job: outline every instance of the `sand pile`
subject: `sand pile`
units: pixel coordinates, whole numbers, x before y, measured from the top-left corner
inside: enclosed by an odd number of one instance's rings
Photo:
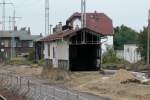
[[[110,76],[110,80],[118,83],[124,83],[134,81],[136,81],[136,79],[134,75],[128,71],[123,69],[121,69],[117,71],[116,74],[111,77]]]

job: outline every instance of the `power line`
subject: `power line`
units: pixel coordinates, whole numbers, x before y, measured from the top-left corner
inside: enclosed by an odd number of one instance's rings
[[[0,3],[0,5],[3,5],[2,9],[3,7],[2,16],[2,30],[5,31],[5,20],[6,16],[5,15],[6,9],[5,9],[7,4],[14,4],[12,3],[6,3],[5,0],[2,1],[4,2]]]

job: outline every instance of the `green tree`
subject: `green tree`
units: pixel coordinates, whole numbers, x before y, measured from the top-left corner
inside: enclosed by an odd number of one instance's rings
[[[114,35],[114,49],[117,50],[122,50],[124,46],[124,44],[136,43],[138,35],[138,33],[129,27],[128,27],[124,25],[119,26],[121,27],[116,27],[114,30],[115,34]]]
[[[143,31],[142,30],[138,36],[138,45],[139,49],[138,49],[141,54],[141,55],[144,59],[145,61],[147,57],[147,41],[148,33],[147,35],[148,31],[147,27],[145,27],[144,26]]]

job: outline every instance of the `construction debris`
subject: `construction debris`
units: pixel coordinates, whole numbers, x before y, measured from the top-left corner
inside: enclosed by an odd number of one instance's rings
[[[122,69],[119,70],[115,73],[117,74],[115,74],[109,78],[109,80],[117,83],[125,83],[139,81],[137,79],[133,74],[126,70]]]

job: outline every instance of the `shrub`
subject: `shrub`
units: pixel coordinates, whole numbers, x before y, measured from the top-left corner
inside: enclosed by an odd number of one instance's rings
[[[116,56],[116,54],[112,48],[107,48],[107,53],[106,51],[103,55],[103,63],[118,63],[119,61],[119,60]]]
[[[46,62],[46,60],[44,59],[42,59],[38,61],[38,65],[41,66],[45,66]]]
[[[32,49],[29,53],[29,57],[28,55],[27,60],[32,61],[30,62],[34,62],[35,54],[35,49]]]

